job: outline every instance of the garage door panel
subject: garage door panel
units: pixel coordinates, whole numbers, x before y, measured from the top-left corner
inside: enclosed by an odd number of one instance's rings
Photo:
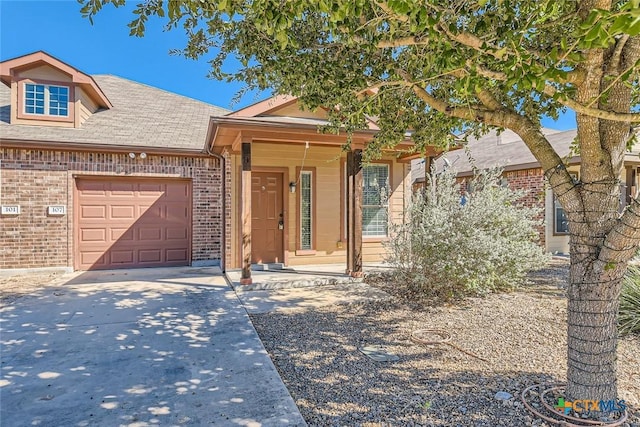
[[[138,259],[140,263],[162,263],[162,249],[147,249],[145,250],[138,250]]]
[[[154,180],[139,178],[115,178],[107,179],[81,178],[76,181],[77,194],[76,243],[76,269],[89,269],[126,268],[178,265],[188,265],[190,261],[191,217],[191,186],[189,181]]]
[[[110,229],[110,236],[111,242],[122,241],[134,241],[134,230],[130,228],[120,228],[111,226]]]
[[[174,205],[166,206],[166,218],[176,221],[183,222],[188,216],[188,209],[184,206]]]
[[[105,196],[108,186],[106,182],[94,181],[78,181],[78,188],[84,195],[88,197],[93,196]]]
[[[140,228],[138,231],[139,240],[142,242],[153,241],[159,241],[163,240],[162,237],[162,233],[161,229],[157,228]]]
[[[113,249],[110,251],[111,259],[111,264],[133,264],[134,260],[134,251],[129,249],[121,250],[117,250]]]
[[[80,219],[99,219],[103,220],[107,218],[106,217],[107,207],[103,205],[83,205],[80,209]]]
[[[81,253],[81,263],[85,265],[91,265],[102,266],[106,265],[104,253],[101,251],[85,251]]]
[[[84,228],[80,231],[82,233],[80,237],[82,241],[87,242],[106,242],[107,232],[107,228]]]
[[[136,214],[136,207],[133,205],[116,205],[110,207],[110,218],[115,219],[135,219],[137,215]]]
[[[165,197],[168,201],[182,201],[189,196],[188,192],[189,188],[179,184],[166,184]]]
[[[131,182],[115,182],[115,181],[111,183],[110,191],[112,195],[117,196],[133,196],[136,189],[136,184]]]
[[[156,199],[163,196],[165,192],[165,185],[157,183],[143,183],[138,186],[139,197],[144,198],[154,198]]]
[[[186,227],[182,228],[171,227],[167,227],[166,230],[166,239],[169,240],[186,240],[188,237],[188,230]]]
[[[188,254],[186,250],[182,249],[167,249],[166,252],[166,260],[169,262],[187,262],[188,260]]]

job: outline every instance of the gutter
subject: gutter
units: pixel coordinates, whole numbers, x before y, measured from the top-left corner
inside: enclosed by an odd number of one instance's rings
[[[160,147],[133,145],[119,145],[67,142],[54,141],[14,139],[0,138],[0,144],[3,148],[26,149],[45,149],[63,151],[125,153],[133,151],[140,151],[149,154],[200,157],[206,157],[201,148],[197,149],[178,148],[176,149]]]
[[[221,186],[222,196],[222,216],[221,243],[221,253],[220,266],[223,273],[226,273],[226,215],[227,211],[226,204],[226,194],[227,190],[226,181],[226,159],[221,155],[216,153],[211,150],[214,141],[217,134],[218,129],[216,126],[214,135],[211,135],[211,127],[207,134],[207,140],[204,147],[207,154],[210,156],[220,160],[222,180]],[[226,274],[223,275],[226,279]]]

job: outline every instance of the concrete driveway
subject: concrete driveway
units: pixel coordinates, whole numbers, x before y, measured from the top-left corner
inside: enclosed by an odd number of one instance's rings
[[[1,372],[0,377],[0,425],[5,426],[156,426],[187,425],[258,426],[306,425],[262,345],[242,305],[216,268],[172,268],[78,273],[60,288],[45,288],[0,309]]]

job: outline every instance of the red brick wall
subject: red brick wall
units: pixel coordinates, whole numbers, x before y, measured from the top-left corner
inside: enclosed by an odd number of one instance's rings
[[[73,267],[73,202],[74,176],[83,175],[141,177],[163,177],[188,178],[192,180],[193,201],[192,212],[192,262],[220,260],[222,251],[223,220],[222,175],[220,160],[209,157],[186,157],[149,154],[146,159],[131,159],[127,153],[94,153],[15,149],[2,148],[0,152],[0,205],[21,205],[21,214],[17,216],[0,216],[0,269],[68,266]],[[68,208],[66,216],[48,216],[46,210],[48,205],[64,205]],[[230,206],[226,209],[227,223],[230,223]]]
[[[544,223],[545,217],[545,184],[543,170],[539,168],[528,169],[504,172],[501,177],[506,178],[510,189],[523,190],[527,193],[519,200],[525,205],[529,207],[537,207],[541,209],[539,214],[536,219],[542,221],[542,225],[537,227],[539,235],[538,245],[545,247],[546,243],[545,227]],[[468,187],[466,183],[470,178],[469,176],[464,178],[458,178],[460,184],[460,191],[463,195]]]
[[[542,208],[537,219],[544,221],[545,217],[544,209],[545,207],[545,184],[543,170],[539,168],[504,172],[503,177],[507,179],[510,188],[525,190],[527,193],[520,201],[529,207],[537,207]],[[540,237],[539,244],[544,247],[546,243],[544,222],[538,229]]]

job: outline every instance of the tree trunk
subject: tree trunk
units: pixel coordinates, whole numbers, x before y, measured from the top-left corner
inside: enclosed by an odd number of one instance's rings
[[[571,246],[571,258],[570,281],[568,291],[568,364],[566,397],[570,400],[611,400],[617,398],[616,360],[617,338],[617,322],[619,299],[623,276],[626,270],[626,264],[608,264],[597,259],[600,247],[587,244],[579,235],[585,235],[579,231],[586,228],[583,223],[576,234],[572,229]]]

